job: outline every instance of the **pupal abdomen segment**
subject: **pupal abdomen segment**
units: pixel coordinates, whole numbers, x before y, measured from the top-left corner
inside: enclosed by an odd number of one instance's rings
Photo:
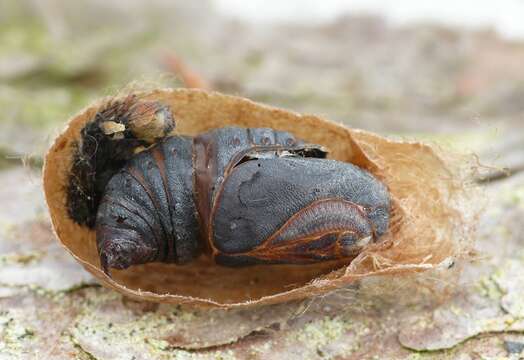
[[[199,230],[193,195],[192,146],[191,138],[178,136],[165,139],[154,147],[135,156],[109,181],[99,207],[96,222],[97,242],[102,265],[106,268],[110,267],[122,269],[133,265],[152,262],[185,263],[192,259],[200,253]]]

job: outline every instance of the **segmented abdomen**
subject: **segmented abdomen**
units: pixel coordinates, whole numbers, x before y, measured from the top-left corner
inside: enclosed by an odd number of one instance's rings
[[[172,137],[148,150],[136,155],[108,183],[97,214],[97,241],[100,251],[114,257],[124,252],[126,256],[120,262],[142,263],[155,261],[183,263],[193,259],[198,251],[198,240],[199,234],[192,188],[192,163],[191,138]],[[124,247],[124,236],[119,236],[124,230],[138,235],[128,238]]]

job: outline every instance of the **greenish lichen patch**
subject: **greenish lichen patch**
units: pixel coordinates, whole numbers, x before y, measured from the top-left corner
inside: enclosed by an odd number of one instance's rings
[[[524,185],[520,185],[522,186],[513,187],[509,189],[503,193],[503,198],[506,202],[506,203],[510,205],[517,206],[521,209],[524,209]]]
[[[524,332],[524,287],[522,277],[524,270],[524,262],[511,259],[505,262],[488,276],[481,279],[472,287],[476,291],[458,294],[453,300],[434,309],[432,313],[421,316],[414,316],[401,332],[399,338],[402,344],[408,348],[420,351],[450,349],[467,340],[480,334],[511,331],[516,332]]]
[[[504,293],[504,295],[501,300],[501,307],[513,317],[520,320],[524,319],[524,261],[520,261],[519,259],[511,259],[504,263],[504,265],[494,274],[493,278],[497,285],[501,288]]]
[[[479,294],[488,298],[495,301],[500,299],[504,294],[501,290],[492,276],[482,277],[477,283],[475,287]]]
[[[97,357],[108,357],[123,352],[132,356],[147,356],[151,358],[214,358],[218,355],[228,359],[228,351],[220,349],[212,351],[213,357],[206,353],[197,353],[185,350],[179,347],[205,348],[232,343],[251,333],[255,329],[264,328],[263,322],[260,326],[255,317],[262,321],[266,316],[262,314],[257,317],[253,314],[245,314],[241,312],[209,311],[190,309],[174,305],[155,305],[126,299],[117,293],[103,288],[86,288],[78,291],[74,295],[81,295],[81,301],[75,304],[79,311],[74,323],[68,330],[75,341],[81,348]],[[279,321],[277,312],[275,321]]]
[[[16,313],[8,311],[2,311],[0,314],[0,355],[4,354],[7,356],[18,356],[22,355],[27,344],[33,340],[36,335],[35,330],[24,325],[19,318]]]
[[[308,324],[296,334],[296,339],[304,343],[313,344],[316,346],[324,346],[342,336],[346,331],[350,329],[350,326],[339,318],[331,318],[325,317],[325,318]]]
[[[13,264],[17,263],[19,264],[26,265],[36,261],[40,259],[45,254],[38,251],[22,254],[15,253],[13,254],[4,254],[0,255],[0,266],[8,266],[9,264]]]

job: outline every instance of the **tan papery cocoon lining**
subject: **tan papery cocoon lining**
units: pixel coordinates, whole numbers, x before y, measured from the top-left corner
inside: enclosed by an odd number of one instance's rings
[[[105,275],[100,267],[94,231],[73,222],[68,215],[66,202],[68,183],[74,154],[83,127],[109,99],[101,100],[72,118],[65,129],[56,139],[46,156],[44,170],[44,187],[54,229],[59,240],[74,257],[104,285],[131,297],[158,302],[181,303],[215,307],[237,307],[275,303],[318,295],[344,286],[360,278],[380,274],[394,275],[431,269],[467,253],[471,247],[472,226],[466,213],[467,191],[458,161],[449,159],[441,152],[425,144],[390,140],[368,132],[352,129],[316,116],[299,114],[255,103],[246,99],[201,90],[179,89],[162,89],[139,93],[140,98],[159,101],[170,107],[176,120],[175,134],[193,135],[215,128],[229,126],[252,127],[267,127],[290,132],[308,142],[326,146],[330,150],[329,158],[353,163],[367,169],[385,183],[393,199],[393,217],[389,231],[380,243],[371,245],[349,264],[337,263],[325,263],[303,266],[279,265],[230,268],[214,265],[205,256],[183,266],[158,263],[134,266],[126,270],[114,270],[112,279]]]

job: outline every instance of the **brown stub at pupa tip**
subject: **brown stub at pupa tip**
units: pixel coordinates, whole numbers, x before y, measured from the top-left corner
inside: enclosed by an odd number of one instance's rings
[[[138,100],[140,101],[135,101],[129,110],[128,128],[135,137],[150,144],[168,135],[175,127],[175,120],[169,106],[168,106],[157,101]]]
[[[462,169],[469,166],[426,144],[391,140],[368,132],[351,129],[316,116],[299,114],[260,104],[241,98],[201,90],[179,89],[160,89],[93,105],[71,119],[66,130],[58,137],[46,156],[44,171],[44,189],[54,229],[60,241],[82,265],[105,285],[131,297],[152,301],[229,308],[275,303],[314,296],[343,287],[357,279],[380,274],[395,275],[432,269],[439,269],[446,260],[459,258],[471,249],[474,226],[469,215],[470,191]],[[144,101],[133,113],[144,115],[127,122],[124,135],[136,141],[136,149],[147,147],[165,122],[164,109],[169,109],[176,122],[177,134],[194,136],[213,129],[229,126],[260,128],[266,127],[289,132],[308,143],[321,145],[331,149],[328,158],[353,163],[371,172],[385,184],[392,197],[392,223],[381,244],[369,244],[352,262],[316,264],[305,266],[266,265],[243,268],[230,268],[218,266],[203,256],[186,265],[152,263],[111,271],[112,279],[103,273],[98,255],[95,232],[88,226],[90,209],[85,213],[71,211],[72,199],[82,199],[74,189],[77,185],[93,194],[104,185],[81,180],[88,177],[93,167],[86,157],[83,146],[85,130],[110,103],[120,104],[107,113],[135,109],[129,101]],[[104,125],[104,138],[109,133],[116,139],[122,131],[119,122],[105,118],[118,124]],[[122,159],[131,154],[124,148]]]

